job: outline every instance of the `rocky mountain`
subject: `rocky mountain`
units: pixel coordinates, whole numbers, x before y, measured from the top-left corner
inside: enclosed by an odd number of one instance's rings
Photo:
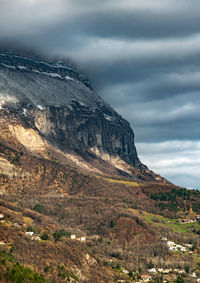
[[[175,186],[151,171],[139,161],[134,143],[134,134],[128,122],[125,120],[96,94],[86,77],[66,63],[49,61],[36,56],[1,50],[0,55],[0,282],[31,282],[51,283],[78,282],[82,283],[137,282],[184,282],[195,282],[200,273],[199,269],[200,257],[200,221],[200,192],[193,190],[188,190]]]
[[[96,94],[87,78],[69,65],[60,61],[52,62],[31,56],[30,57],[19,55],[10,51],[0,50],[0,109],[4,116],[7,114],[12,120],[8,126],[12,135],[20,141],[24,146],[33,151],[47,151],[47,146],[52,146],[63,153],[77,164],[88,167],[88,162],[90,169],[94,167],[105,167],[104,161],[110,164],[119,172],[125,172],[133,176],[133,168],[140,169],[144,172],[148,169],[139,160],[134,143],[134,134],[128,122],[124,119],[113,109],[107,104]],[[35,131],[30,132],[30,128]]]

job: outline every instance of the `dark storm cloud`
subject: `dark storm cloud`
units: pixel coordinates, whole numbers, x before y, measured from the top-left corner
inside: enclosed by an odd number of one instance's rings
[[[157,142],[168,140],[178,139],[183,140],[187,139],[198,140],[199,138],[198,128],[200,124],[199,112],[199,108],[200,104],[194,99],[192,103],[193,96],[191,95],[184,103],[180,101],[180,97],[170,98],[163,101],[159,101],[150,103],[144,103],[140,104],[132,102],[129,106],[125,105],[126,106],[117,107],[118,111],[125,117],[133,124],[137,134],[136,138],[138,142],[152,141]]]
[[[193,185],[200,181],[197,173],[199,166],[192,166],[197,162],[194,156],[199,153],[199,133],[200,117],[199,113],[200,105],[200,19],[199,14],[200,4],[197,0],[184,1],[164,0],[74,0],[0,0],[0,40],[15,42],[19,45],[31,46],[48,55],[68,57],[72,59],[80,69],[88,75],[95,89],[130,122],[134,129],[140,153],[145,152],[141,156],[149,167],[159,172],[159,165],[163,174],[176,181],[181,181],[181,176],[187,186],[193,175]],[[186,166],[181,173],[176,168],[177,164],[180,169],[182,162]],[[180,159],[185,153],[187,160]],[[155,153],[155,148],[159,149],[159,154]],[[179,147],[184,149],[179,153]],[[144,151],[147,146],[148,152]],[[163,161],[162,165],[159,160]]]

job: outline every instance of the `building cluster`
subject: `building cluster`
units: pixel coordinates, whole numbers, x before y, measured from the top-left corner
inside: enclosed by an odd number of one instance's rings
[[[25,235],[29,237],[30,237],[31,240],[36,240],[37,241],[42,239],[38,236],[34,235],[34,232],[25,232]]]
[[[169,250],[174,251],[176,251],[187,252],[187,248],[185,246],[178,244],[177,244],[172,241],[167,241],[167,245],[169,248]]]
[[[86,241],[86,237],[84,236],[78,237],[74,234],[72,234],[71,237],[71,239],[76,240],[81,242],[85,242]]]
[[[193,246],[192,244],[178,244],[172,241],[170,241],[166,238],[168,237],[162,237],[161,240],[166,242],[167,245],[170,251],[181,252],[185,253],[186,252],[190,253],[188,254],[193,254],[193,251],[190,250],[194,247]]]
[[[189,218],[179,219],[179,223],[185,224],[194,223],[198,221],[199,219],[200,221],[200,215],[196,215],[195,217],[191,218]]]

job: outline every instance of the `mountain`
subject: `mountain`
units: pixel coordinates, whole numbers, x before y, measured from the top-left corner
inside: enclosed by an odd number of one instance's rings
[[[69,153],[68,157],[80,164],[85,162],[90,164],[89,168],[96,167],[105,167],[101,161],[105,161],[112,165],[119,172],[128,174],[133,176],[133,168],[141,169],[145,176],[145,171],[148,170],[139,160],[134,143],[134,134],[128,122],[124,119],[95,93],[86,77],[65,63],[61,62],[50,62],[37,58],[17,55],[9,51],[1,50],[0,55],[0,105],[1,111],[8,113],[9,111],[14,120],[18,119],[18,126],[11,123],[9,126],[11,133],[24,145],[30,149],[35,150],[43,150],[50,145],[62,151],[62,153]],[[23,130],[27,132],[26,137],[33,140],[37,139],[37,145],[28,140],[20,139]],[[28,128],[33,129],[36,136],[31,138]],[[26,124],[26,130],[22,129],[19,125]],[[99,157],[100,164],[94,165]],[[148,175],[151,175],[149,170]]]
[[[200,257],[200,242],[199,238],[200,228],[199,218],[200,210],[200,192],[193,190],[188,190],[174,185],[154,173],[139,161],[134,143],[134,134],[128,122],[125,120],[96,94],[87,78],[68,63],[48,60],[35,55],[9,51],[1,48],[0,55],[0,282],[7,282],[134,282],[145,282],[148,276],[152,282],[161,282],[165,280],[172,282],[182,282],[183,278],[193,283],[190,271],[195,271],[198,276]]]

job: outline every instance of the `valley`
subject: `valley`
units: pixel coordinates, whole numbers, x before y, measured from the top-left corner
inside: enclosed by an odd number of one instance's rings
[[[179,219],[194,219],[199,212],[198,208],[193,211],[191,207],[195,208],[200,198],[200,193],[196,191],[190,191],[189,195],[183,199],[180,195],[187,194],[187,190],[175,186],[171,184],[135,181],[125,178],[95,175],[94,173],[81,172],[75,167],[24,153],[19,152],[10,147],[3,146],[8,150],[4,157],[10,159],[11,151],[20,157],[16,164],[15,158],[11,163],[15,164],[18,172],[23,172],[26,168],[26,175],[20,174],[14,177],[6,175],[1,175],[1,191],[7,193],[2,193],[0,203],[0,211],[4,217],[0,222],[1,238],[0,250],[2,259],[11,257],[21,265],[29,268],[41,276],[42,280],[61,282],[142,282],[157,282],[162,278],[179,282],[196,282],[199,273],[200,259],[200,243],[199,239],[200,225],[198,219],[191,223],[184,223]],[[176,194],[171,204],[170,199],[158,202],[152,193]],[[2,276],[7,276],[9,264],[5,263],[1,268]],[[170,250],[169,241],[179,246],[174,250]],[[171,210],[174,201],[178,202],[178,209]],[[32,282],[46,282],[37,280]],[[180,249],[185,246],[184,252]],[[12,268],[16,268],[13,262]]]

